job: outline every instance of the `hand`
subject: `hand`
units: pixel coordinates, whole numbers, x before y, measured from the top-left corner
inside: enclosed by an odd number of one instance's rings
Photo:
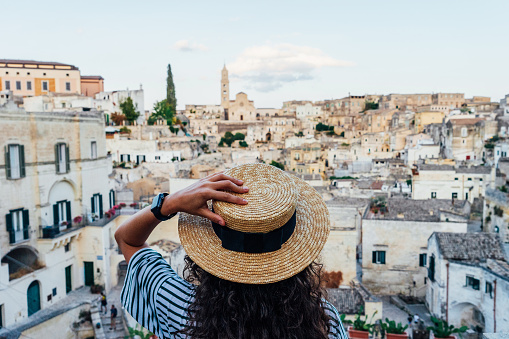
[[[247,193],[249,189],[246,187],[242,187],[243,181],[232,177],[220,172],[208,176],[202,179],[190,186],[166,197],[163,203],[161,210],[163,214],[168,215],[177,212],[183,212],[204,217],[223,226],[225,225],[223,218],[209,210],[206,202],[211,199],[244,205],[248,203],[246,200],[224,191],[229,191],[237,193]]]

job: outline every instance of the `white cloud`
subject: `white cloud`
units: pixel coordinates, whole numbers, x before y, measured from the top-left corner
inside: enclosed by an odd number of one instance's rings
[[[186,52],[197,51],[207,51],[208,49],[205,45],[196,43],[193,43],[187,40],[178,40],[173,46],[173,48],[177,50]]]
[[[347,67],[356,65],[352,62],[340,60],[327,55],[319,49],[305,46],[300,46],[289,44],[279,44],[275,45],[269,44],[268,45],[256,46],[246,48],[237,58],[233,63],[227,66],[234,78],[238,78],[247,81],[252,88],[264,92],[268,92],[281,87],[286,83],[313,79],[313,71],[320,68],[327,67]]]

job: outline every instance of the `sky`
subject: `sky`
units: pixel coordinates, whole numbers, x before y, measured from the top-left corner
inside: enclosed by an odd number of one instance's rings
[[[509,93],[508,77],[509,45],[509,1],[430,0],[424,1],[297,1],[149,1],[52,1],[0,0],[1,21],[0,58],[63,62],[79,67],[82,75],[102,75],[105,80],[105,90],[138,89],[142,85],[145,92],[145,109],[151,109],[154,102],[166,98],[166,65],[171,64],[175,82],[178,108],[183,109],[186,104],[220,104],[220,88],[221,70],[225,63],[230,73],[230,100],[240,91],[246,92],[257,108],[280,108],[286,100],[320,100],[367,94],[452,92],[465,93],[467,98],[474,95],[489,96],[496,102]]]

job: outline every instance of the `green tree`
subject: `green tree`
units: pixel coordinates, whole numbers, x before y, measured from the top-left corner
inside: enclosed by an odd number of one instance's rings
[[[137,105],[135,106],[132,100],[132,98],[128,97],[126,99],[121,101],[120,104],[120,108],[122,111],[122,113],[127,121],[132,122],[136,120],[139,116],[140,114],[137,110]]]
[[[168,104],[174,113],[176,112],[177,103],[175,87],[173,79],[173,77],[170,64],[168,64],[167,73],[167,95],[166,100]]]
[[[239,146],[242,147],[248,147],[248,145],[246,141],[243,140],[239,142]]]
[[[173,125],[174,111],[168,103],[166,99],[162,99],[164,100],[159,101],[154,104],[153,112],[149,118],[148,121],[149,124],[152,125],[159,119],[161,119],[166,120],[168,125]]]
[[[244,134],[239,132],[240,133],[237,133],[234,135],[234,139],[237,140],[245,140],[245,136]]]
[[[284,166],[283,164],[276,161],[272,160],[270,164],[271,165],[278,168],[282,170],[284,170]]]

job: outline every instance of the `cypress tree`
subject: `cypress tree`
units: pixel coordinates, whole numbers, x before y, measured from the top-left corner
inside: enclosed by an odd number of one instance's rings
[[[176,113],[177,102],[176,97],[175,86],[173,81],[173,77],[170,64],[168,64],[167,75],[167,102],[169,105],[173,113]]]

